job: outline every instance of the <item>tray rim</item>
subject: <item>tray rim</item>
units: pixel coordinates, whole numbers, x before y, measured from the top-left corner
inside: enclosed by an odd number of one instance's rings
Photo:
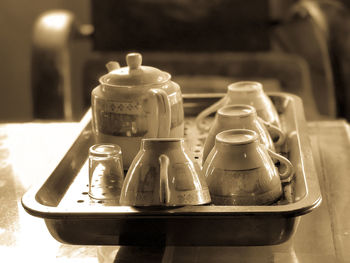
[[[296,95],[284,92],[266,92],[270,96],[283,96],[288,97],[290,102],[295,104],[292,108],[294,112],[297,137],[302,156],[301,161],[302,169],[306,186],[306,192],[305,197],[293,203],[273,206],[212,206],[214,205],[196,206],[170,207],[158,209],[157,208],[141,209],[128,206],[94,206],[74,207],[73,209],[56,206],[47,206],[39,202],[36,198],[37,193],[50,177],[52,173],[46,177],[36,185],[31,187],[23,196],[21,200],[22,205],[27,212],[34,216],[46,219],[100,219],[123,218],[127,217],[138,218],[173,218],[204,217],[206,218],[248,216],[261,216],[296,217],[308,213],[312,211],[321,204],[322,200],[319,184],[307,131],[307,124],[305,119],[304,110],[301,98]],[[81,129],[81,133],[77,135],[66,154],[67,154],[76,142],[79,137],[84,135],[87,129],[91,129],[90,125],[91,119],[91,107],[79,123]],[[61,164],[65,156],[64,156],[57,166]],[[216,97],[222,96],[215,94]],[[186,94],[182,97],[186,98]]]

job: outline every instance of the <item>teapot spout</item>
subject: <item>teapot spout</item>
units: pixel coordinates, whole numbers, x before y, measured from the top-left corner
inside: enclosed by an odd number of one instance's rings
[[[109,73],[110,72],[112,71],[120,68],[120,64],[118,62],[114,61],[111,61],[106,64],[106,67]]]

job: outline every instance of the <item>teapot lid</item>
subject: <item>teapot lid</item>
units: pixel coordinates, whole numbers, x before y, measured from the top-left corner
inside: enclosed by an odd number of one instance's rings
[[[141,54],[137,53],[130,53],[126,55],[126,59],[127,67],[120,68],[118,62],[110,62],[106,65],[110,72],[100,78],[100,83],[115,86],[131,86],[148,85],[161,84],[168,81],[171,77],[169,73],[165,72],[153,67],[147,66],[142,66],[142,58]]]

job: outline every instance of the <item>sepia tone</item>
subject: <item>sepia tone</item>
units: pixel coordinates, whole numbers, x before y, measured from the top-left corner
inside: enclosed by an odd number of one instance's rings
[[[183,262],[350,262],[349,214],[350,106],[350,2],[346,0],[93,0],[14,1],[5,0],[0,3],[1,60],[0,75],[2,81],[0,101],[0,252],[4,262]]]

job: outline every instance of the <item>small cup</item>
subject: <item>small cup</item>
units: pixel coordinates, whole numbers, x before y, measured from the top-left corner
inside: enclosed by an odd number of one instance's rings
[[[148,139],[142,139],[141,148],[131,165],[124,182],[120,199],[120,204],[134,206],[172,206],[195,205],[205,204],[210,202],[210,194],[206,183],[200,172],[196,170],[194,163],[186,152],[184,146],[184,139],[180,138],[150,138]]]
[[[233,105],[225,106],[219,109],[215,117],[214,122],[205,141],[202,160],[204,163],[209,153],[213,147],[215,142],[215,136],[220,132],[231,129],[247,129],[254,130],[258,135],[260,143],[264,144],[267,148],[271,150],[276,152],[275,146],[279,146],[283,144],[285,140],[285,135],[282,130],[275,126],[266,122],[259,117],[257,115],[255,108],[249,105],[239,104],[235,104]],[[272,138],[276,138],[273,142]]]
[[[213,204],[220,205],[267,205],[275,202],[282,196],[282,187],[281,180],[286,180],[290,179],[294,172],[293,167],[289,160],[279,155],[268,149],[258,141],[258,135],[255,131],[244,129],[233,129],[221,132],[216,135],[215,145],[206,160],[203,168],[203,172],[206,177]],[[278,159],[286,168],[282,174],[273,163],[272,158]]]
[[[239,104],[245,104],[253,106],[256,110],[259,117],[260,117],[267,122],[277,127],[281,127],[279,117],[277,111],[269,97],[265,94],[263,88],[262,84],[258,82],[248,81],[239,81],[241,82],[236,82],[229,85],[227,93],[223,98],[200,113],[196,119],[196,124],[199,130],[204,131],[202,132],[208,131],[208,127],[203,124],[203,120],[211,114],[215,112],[220,108],[226,105]]]
[[[89,150],[89,196],[94,199],[101,200],[114,200],[119,201],[121,189],[123,184],[124,176],[121,148],[115,144],[96,144],[91,146]]]

